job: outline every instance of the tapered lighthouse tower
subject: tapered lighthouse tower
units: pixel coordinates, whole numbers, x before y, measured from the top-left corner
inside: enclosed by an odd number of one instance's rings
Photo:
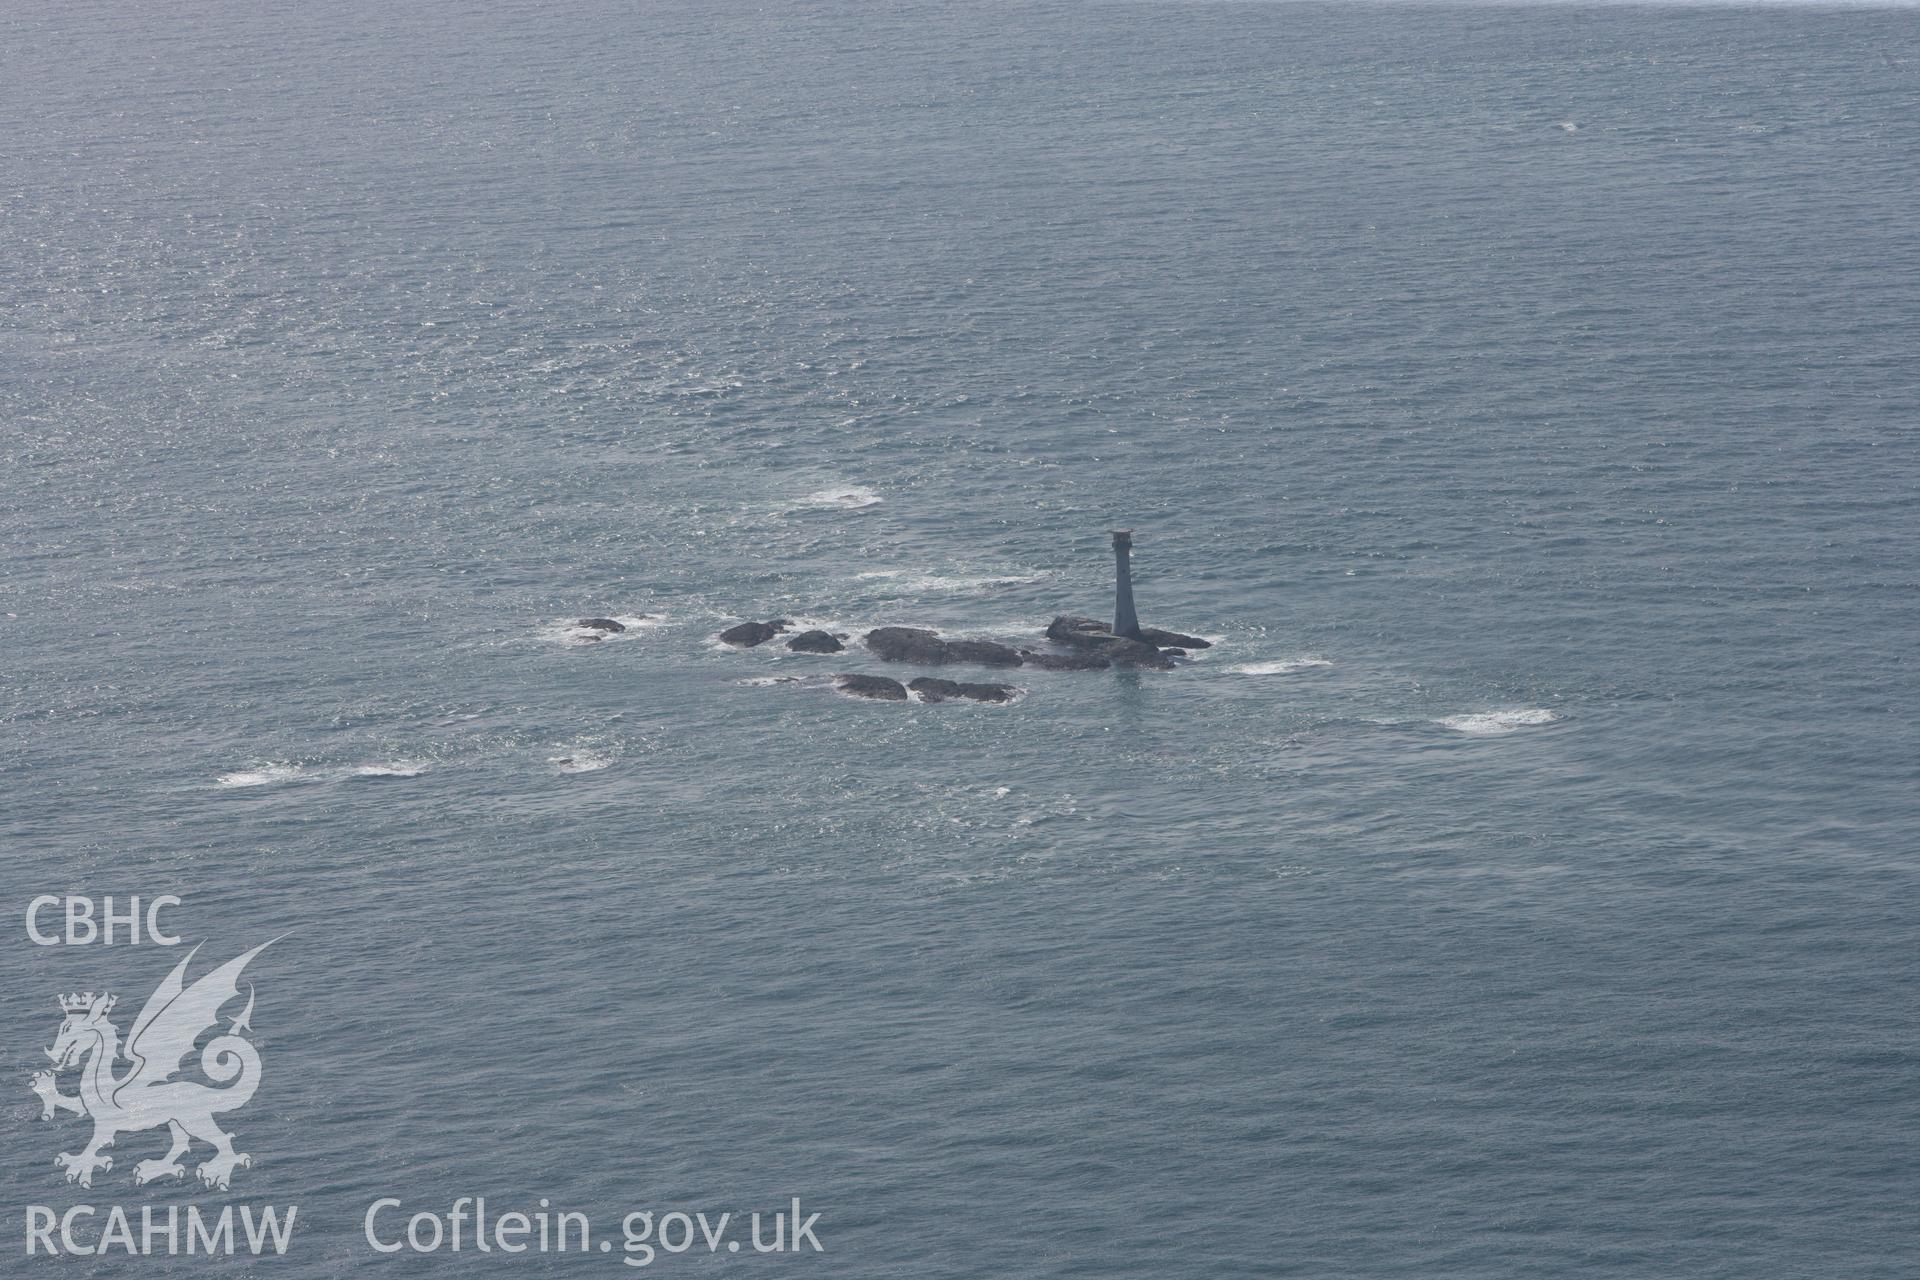
[[[1112,631],[1115,635],[1139,640],[1141,634],[1133,598],[1130,569],[1131,530],[1112,530],[1111,534],[1116,566],[1115,609]]]

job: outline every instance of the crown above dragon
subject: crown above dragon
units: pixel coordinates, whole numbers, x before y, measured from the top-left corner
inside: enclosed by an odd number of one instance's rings
[[[60,1005],[63,1011],[70,1014],[88,1012],[95,1008],[96,1000],[96,993],[89,991],[83,994],[77,993],[58,997]],[[98,1000],[100,1013],[104,1013],[110,1010],[115,1001],[114,997],[103,993]]]

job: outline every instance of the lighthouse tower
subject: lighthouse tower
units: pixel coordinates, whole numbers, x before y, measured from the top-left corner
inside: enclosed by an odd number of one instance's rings
[[[1112,630],[1114,635],[1140,640],[1141,635],[1133,598],[1130,571],[1131,530],[1112,530],[1111,534],[1115,557],[1116,579],[1114,620]]]

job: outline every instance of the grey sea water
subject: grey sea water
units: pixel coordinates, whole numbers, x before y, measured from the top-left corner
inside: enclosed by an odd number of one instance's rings
[[[361,1235],[370,1202],[576,1208],[607,1233],[627,1209],[818,1210],[825,1257],[659,1255],[655,1269],[853,1276],[1909,1276],[1916,1256],[1916,909],[1915,459],[1920,17],[1914,10],[1220,4],[147,6],[15,5],[0,15],[0,955],[0,1246],[19,1258],[25,1205],[299,1205],[285,1276],[466,1266],[497,1275],[625,1275],[620,1255],[375,1257]],[[82,1122],[41,1123],[28,1084],[59,1024],[55,992],[113,988],[128,1019],[179,953],[31,945],[22,924],[29,897],[179,893],[171,920],[212,963],[292,929],[251,968],[264,1083],[232,1125],[255,1160],[227,1193],[131,1180],[164,1139],[126,1134],[91,1191],[61,1181]],[[1011,707],[861,704],[801,679],[877,663],[716,649],[713,634],[745,616],[1028,638],[1055,612],[1108,607],[1107,528],[1132,525],[1141,616],[1220,641],[1176,673],[1018,674]],[[71,1274],[252,1274],[262,1263],[116,1258],[60,1262]],[[647,621],[590,645],[564,623],[594,613]]]

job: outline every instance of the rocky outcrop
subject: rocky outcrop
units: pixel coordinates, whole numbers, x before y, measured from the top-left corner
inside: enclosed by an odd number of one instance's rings
[[[869,631],[864,638],[865,646],[884,661],[917,662],[928,664],[938,664],[946,661],[946,643],[932,630],[904,627],[881,627]]]
[[[1172,659],[1164,655],[1154,646],[1138,641],[1116,637],[1100,650],[1115,666],[1128,666],[1171,671],[1176,665]]]
[[[843,693],[876,700],[905,702],[909,700],[909,691],[923,703],[934,704],[956,700],[967,700],[990,704],[1004,704],[1012,701],[1019,692],[1015,687],[1002,684],[961,682],[932,677],[919,677],[904,685],[892,678],[852,673],[836,676],[835,685]]]
[[[890,678],[861,674],[845,674],[837,677],[836,684],[838,689],[851,695],[879,700],[908,701],[907,687]]]
[[[1172,659],[1164,655],[1153,644],[1114,635],[1107,624],[1079,616],[1062,615],[1055,618],[1046,630],[1047,637],[1057,643],[1085,652],[1097,654],[1114,665],[1170,670],[1174,665]]]
[[[613,619],[607,618],[582,618],[573,623],[576,627],[600,631],[607,633],[618,633],[623,632],[627,629],[625,625]]]
[[[1068,652],[1045,652],[976,639],[948,640],[932,629],[892,626],[873,628],[862,638],[867,649],[884,661],[928,666],[958,664],[1011,668],[1027,665],[1050,671],[1104,670],[1118,665],[1170,671],[1187,649],[1210,647],[1204,639],[1144,627],[1141,634],[1171,646],[1165,652],[1153,642],[1114,635],[1106,622],[1072,615],[1060,615],[1046,628],[1046,636]],[[792,624],[784,618],[764,622],[745,622],[720,633],[720,640],[735,647],[753,648],[788,630]],[[830,655],[844,651],[843,636],[816,629],[795,634],[786,642],[789,651]],[[898,700],[885,686],[898,684],[881,678],[861,676],[842,679],[876,682],[870,689],[841,686],[850,693]],[[931,702],[951,697],[979,697],[976,693],[951,693],[943,690],[952,681],[933,681]],[[982,685],[956,687],[1005,691],[1008,686]],[[619,627],[613,620],[582,620],[581,626],[600,621]],[[979,700],[1007,700],[1004,691],[1000,697]]]
[[[1019,652],[1008,646],[988,641],[968,640],[946,642],[947,662],[971,663],[993,667],[1017,667],[1022,665],[1022,658]]]
[[[1063,671],[1105,670],[1111,667],[1111,661],[1097,652],[1087,651],[1064,654],[1045,653],[1029,650],[1021,650],[1020,655],[1025,665],[1044,670]]]
[[[1014,687],[1002,684],[958,682],[930,677],[919,677],[909,682],[907,687],[925,703],[937,703],[949,700],[962,699],[985,703],[1005,703],[1011,701],[1016,692]]]
[[[1143,626],[1140,630],[1140,638],[1147,643],[1163,649],[1171,647],[1186,650],[1206,649],[1212,647],[1210,641],[1199,637]]]
[[[932,630],[904,627],[882,627],[869,631],[864,638],[867,648],[883,660],[933,665],[964,663],[1000,667],[1016,667],[1022,665],[1022,655],[1011,647],[987,641],[972,640],[946,641]]]
[[[1117,639],[1108,623],[1075,615],[1056,616],[1046,630],[1047,637],[1057,643],[1078,648],[1099,648]],[[1211,642],[1203,638],[1150,627],[1140,627],[1138,641],[1157,648],[1171,647],[1186,650],[1211,648]]]
[[[722,642],[736,647],[749,648],[758,646],[787,630],[792,624],[786,619],[775,619],[767,622],[744,622],[721,632],[717,638]]]
[[[1056,643],[1077,648],[1093,648],[1111,641],[1114,637],[1108,624],[1093,619],[1072,615],[1061,615],[1055,617],[1045,630],[1046,637]]]
[[[840,652],[845,648],[840,639],[831,633],[818,629],[801,632],[791,637],[787,642],[787,648],[795,652],[815,654],[831,654]]]

